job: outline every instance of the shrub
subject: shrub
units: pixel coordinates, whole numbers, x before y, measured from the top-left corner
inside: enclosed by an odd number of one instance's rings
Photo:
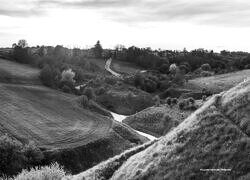
[[[153,100],[155,101],[155,106],[158,107],[160,106],[160,100],[159,96],[156,95]]]
[[[25,63],[27,64],[31,62],[31,58],[28,53],[28,48],[24,48],[17,46],[14,48],[13,55],[14,60],[20,63]]]
[[[51,66],[47,65],[45,65],[41,71],[40,74],[40,78],[43,84],[50,87],[54,87],[58,85],[59,78],[60,74],[60,71],[56,68],[52,68]]]
[[[35,166],[40,164],[40,163],[44,158],[44,156],[42,152],[33,142],[29,142],[28,144],[24,145],[23,150],[27,162],[26,163],[28,166],[29,167]]]
[[[159,71],[162,73],[167,74],[169,71],[169,64],[164,64],[160,66]]]
[[[175,64],[171,64],[169,68],[170,73],[175,73],[177,68],[177,65]]]
[[[244,69],[250,69],[250,64],[248,64],[244,66]]]
[[[155,81],[148,79],[147,79],[144,84],[144,87],[145,91],[150,92],[155,92],[157,88],[157,83]]]
[[[213,76],[215,74],[213,72],[207,71],[203,71],[199,74],[201,74],[201,76],[206,77]]]
[[[179,68],[182,72],[186,74],[186,73],[190,72],[190,69],[184,64],[183,64],[179,66]]]
[[[66,82],[68,84],[72,84],[72,86],[73,86],[75,82],[74,78],[75,76],[75,72],[72,71],[72,69],[67,69],[69,70],[64,70],[61,75],[62,79],[61,80],[62,82]]]
[[[196,106],[195,102],[193,98],[189,98],[187,99],[183,99],[179,101],[178,105],[180,110],[196,110],[197,108],[197,104]]]
[[[36,180],[60,180],[67,175],[66,174],[66,173],[62,167],[57,163],[54,163],[48,166],[41,167],[37,167],[33,168],[28,171],[29,170],[24,170],[19,174],[15,177],[15,180]]]
[[[10,176],[14,175],[21,171],[23,168],[27,168],[31,167],[40,163],[40,162],[44,157],[41,151],[32,143],[25,145],[15,139],[12,138],[7,135],[5,135],[0,137],[0,174],[2,175],[4,174]]]
[[[166,99],[166,103],[170,106],[172,102],[172,98],[167,97],[169,98]]]
[[[191,104],[195,104],[195,101],[193,97],[189,97],[191,98],[188,98],[188,100]]]
[[[89,100],[87,96],[85,95],[83,95],[80,97],[81,101],[80,102],[82,106],[87,107],[88,107],[88,104]]]
[[[109,77],[106,77],[104,81],[108,84],[113,85],[115,85],[117,81],[117,79],[113,77],[107,76]]]
[[[106,91],[104,87],[101,87],[99,88],[95,91],[96,95],[101,95],[105,93]]]
[[[202,64],[201,67],[202,70],[205,71],[210,71],[211,70],[211,66],[210,65],[206,63],[207,64]]]
[[[186,107],[186,102],[184,101],[180,101],[178,104],[180,110],[184,110],[185,105]]]
[[[10,136],[5,135],[0,137],[0,160],[1,158],[0,165],[0,174],[13,175],[20,171],[25,165],[25,157],[22,151],[22,144],[18,141],[9,137]]]
[[[96,96],[92,88],[88,87],[89,88],[85,88],[83,92],[83,94],[87,96],[90,101],[90,99],[95,100],[96,98]]]
[[[178,67],[177,67],[175,71],[175,73],[173,77],[172,82],[173,84],[182,85],[183,85],[184,81],[185,81],[183,73],[182,73]]]
[[[178,103],[178,99],[176,98],[172,98],[171,100],[171,104],[177,104]]]
[[[64,84],[62,88],[62,91],[66,93],[71,93],[71,87],[67,86],[69,85]]]
[[[142,75],[138,72],[138,74],[137,72],[134,78],[134,83],[136,87],[141,86],[144,84],[144,79]]]
[[[206,101],[207,97],[208,96],[204,95],[203,94],[202,99],[203,102]]]

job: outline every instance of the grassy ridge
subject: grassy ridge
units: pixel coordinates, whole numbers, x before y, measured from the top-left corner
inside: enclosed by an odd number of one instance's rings
[[[249,121],[250,97],[250,80],[243,83],[229,91],[213,97],[198,110],[190,116],[176,128],[159,141],[144,151],[133,156],[118,169],[110,179],[181,179],[185,176],[185,179],[230,179],[249,178],[249,167],[250,159],[249,154],[250,140],[248,132],[250,125]],[[215,173],[201,171],[200,169],[219,169],[230,169],[230,171]]]

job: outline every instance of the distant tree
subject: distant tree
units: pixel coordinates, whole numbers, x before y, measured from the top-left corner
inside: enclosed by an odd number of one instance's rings
[[[53,54],[56,56],[61,56],[59,57],[64,56],[66,55],[64,47],[61,45],[57,45],[54,49]]]
[[[43,68],[40,73],[40,78],[44,85],[51,87],[53,87],[57,86],[58,81],[60,74],[59,75],[60,71],[58,69],[48,65],[47,63]]]
[[[74,48],[73,51],[73,57],[76,57],[81,55],[81,50],[78,48]]]
[[[211,66],[207,63],[206,64],[202,64],[201,69],[204,71],[210,71],[211,70]]]
[[[11,137],[6,134],[7,135],[1,135],[0,138],[0,176],[4,175],[11,176],[16,174],[22,170],[22,169],[27,168],[38,165],[43,160],[44,156],[43,154],[38,147],[36,147],[34,143],[30,142],[29,144],[23,144],[19,141]]]
[[[174,73],[173,74],[176,72],[177,68],[176,64],[171,64],[169,68],[170,73]]]
[[[64,84],[68,85],[68,86],[73,88],[73,86],[75,82],[74,78],[75,76],[75,72],[72,71],[72,69],[67,69],[69,70],[64,70],[61,75],[62,79],[61,80]]]
[[[21,39],[20,41],[19,39],[17,46],[21,47],[22,48],[26,48],[28,45],[27,41],[25,39]]]
[[[89,99],[96,100],[96,96],[94,90],[92,89],[94,88],[89,87],[85,88],[83,93],[86,97],[87,96],[88,99],[91,100]]]
[[[101,45],[99,39],[95,45],[93,51],[94,49],[94,54],[96,58],[101,58],[102,56],[103,49]]]
[[[17,44],[15,43],[13,43],[12,46],[13,49],[16,48]]]
[[[169,69],[169,64],[162,64],[159,69],[160,72],[166,74],[168,73]]]
[[[16,61],[22,63],[30,63],[32,61],[31,57],[30,57],[28,52],[28,48],[23,48],[19,46],[16,46],[14,49],[13,53],[13,57],[15,60]]]

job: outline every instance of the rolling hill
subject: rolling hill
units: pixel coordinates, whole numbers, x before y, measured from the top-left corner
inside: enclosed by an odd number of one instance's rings
[[[142,180],[181,179],[248,179],[250,178],[250,167],[249,169],[250,158],[249,152],[250,144],[250,78],[235,87],[229,90],[213,96],[200,108],[191,115],[175,128],[152,145],[139,152],[130,154],[130,157],[124,158],[122,155],[119,159],[111,159],[80,174],[72,177],[71,179],[78,180],[83,179],[87,180],[95,178],[95,179],[130,180]]]
[[[241,82],[245,79],[249,77],[250,77],[250,70],[244,70],[240,71],[224,74],[207,77],[196,78],[188,81],[185,88],[193,90],[201,90],[204,88],[211,92],[211,93],[216,94],[214,93],[219,93],[223,91],[228,90]]]
[[[173,107],[170,107],[166,105],[162,105],[158,107],[155,106],[147,108],[135,114],[130,116],[123,120],[123,124],[124,123],[137,130],[142,132],[147,133],[156,137],[159,137],[164,135],[172,128],[176,126],[181,122],[189,115],[193,112],[191,111],[180,111],[178,107],[177,106]]]
[[[78,97],[73,95],[68,94],[42,86],[39,80],[39,70],[32,68],[28,66],[0,59],[0,135],[6,133],[14,137],[22,142],[34,141],[37,146],[43,149],[46,155],[46,162],[58,161],[74,174],[88,168],[101,161],[120,153],[133,146],[147,141],[147,139],[138,134],[130,128],[121,124],[116,122],[112,119],[90,111],[83,108],[78,102]]]

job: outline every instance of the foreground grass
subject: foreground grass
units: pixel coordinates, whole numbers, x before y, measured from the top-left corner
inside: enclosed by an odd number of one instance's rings
[[[0,180],[60,180],[67,175],[67,177],[70,177],[70,175],[66,174],[62,166],[61,166],[57,163],[52,163],[51,165],[39,167],[39,166],[32,168],[29,170],[24,170],[16,176],[11,178],[12,177],[0,177]]]

